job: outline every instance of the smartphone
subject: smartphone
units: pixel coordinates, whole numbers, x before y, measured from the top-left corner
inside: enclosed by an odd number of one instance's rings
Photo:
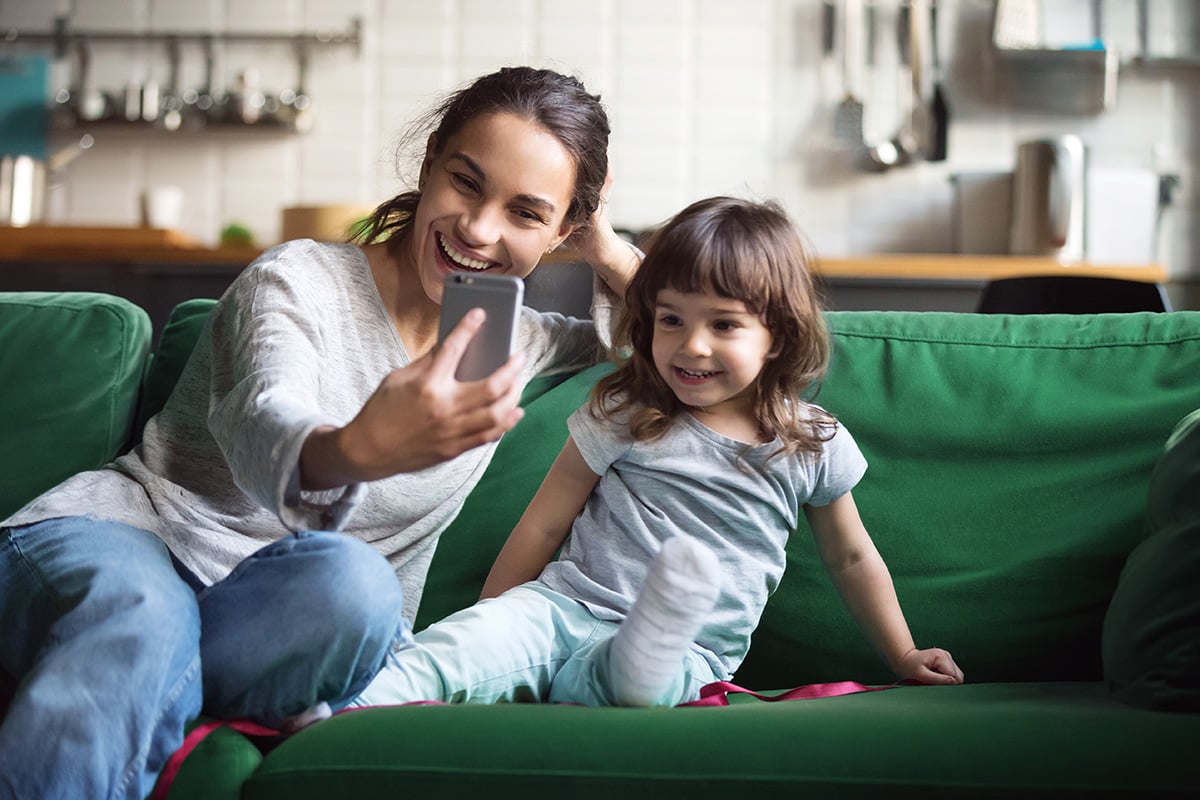
[[[516,346],[517,322],[523,299],[524,283],[514,276],[463,273],[458,272],[446,276],[441,304],[438,343],[445,339],[470,309],[478,307],[486,311],[486,320],[469,344],[458,367],[455,378],[460,381],[472,381],[487,377],[506,363]]]

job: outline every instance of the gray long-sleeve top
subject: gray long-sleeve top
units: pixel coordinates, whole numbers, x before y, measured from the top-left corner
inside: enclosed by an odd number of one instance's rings
[[[438,536],[450,524],[491,460],[496,445],[481,446],[435,467],[320,493],[299,490],[299,455],[305,439],[316,426],[350,422],[387,373],[412,361],[383,306],[365,255],[358,246],[300,241],[285,243],[263,254],[236,279],[213,312],[165,409],[148,422],[141,445],[106,467],[74,476],[27,505],[2,525],[17,526],[59,516],[82,515],[119,521],[156,533],[186,567],[207,584],[221,579],[249,554],[297,529],[339,530],[369,543],[392,562],[405,592],[407,616],[414,617]],[[593,323],[523,308],[518,343],[526,358],[522,381],[551,370],[572,370],[595,360],[598,343]]]

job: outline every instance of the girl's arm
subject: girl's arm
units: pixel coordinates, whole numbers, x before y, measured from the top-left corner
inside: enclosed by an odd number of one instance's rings
[[[805,511],[821,558],[847,608],[892,670],[902,679],[912,679],[922,683],[954,684],[963,682],[963,674],[948,652],[936,648],[917,650],[899,604],[890,573],[864,526],[851,493],[847,492],[831,504],[819,507],[805,506]]]
[[[481,599],[498,596],[508,589],[536,578],[550,561],[565,539],[600,477],[588,467],[573,440],[569,437],[540,487],[497,557],[481,592]]]

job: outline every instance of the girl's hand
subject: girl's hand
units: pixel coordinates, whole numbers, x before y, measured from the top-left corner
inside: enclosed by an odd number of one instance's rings
[[[306,441],[300,458],[304,489],[316,490],[383,478],[440,464],[474,448],[495,441],[519,422],[524,413],[518,405],[522,387],[519,378],[524,356],[516,353],[503,367],[481,381],[461,383],[453,377],[467,345],[482,324],[485,314],[479,309],[470,311],[441,345],[412,364],[389,373],[352,421],[342,428],[318,428]]]
[[[895,669],[896,674],[903,680],[911,680],[923,684],[935,684],[946,685],[963,683],[964,674],[954,661],[950,653],[942,649],[934,648],[922,650],[913,648],[904,655]]]

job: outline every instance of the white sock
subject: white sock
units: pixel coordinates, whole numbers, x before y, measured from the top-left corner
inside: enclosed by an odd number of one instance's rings
[[[326,702],[322,701],[300,713],[287,718],[283,722],[280,727],[281,731],[288,734],[293,734],[317,722],[328,718],[332,716],[331,708]]]
[[[676,536],[665,542],[652,564],[627,619],[622,623],[612,643],[610,653],[611,688],[617,703],[627,706],[647,706],[663,703],[663,697],[676,681],[686,654],[718,598],[721,580],[720,567],[716,556],[705,546],[685,536]]]

